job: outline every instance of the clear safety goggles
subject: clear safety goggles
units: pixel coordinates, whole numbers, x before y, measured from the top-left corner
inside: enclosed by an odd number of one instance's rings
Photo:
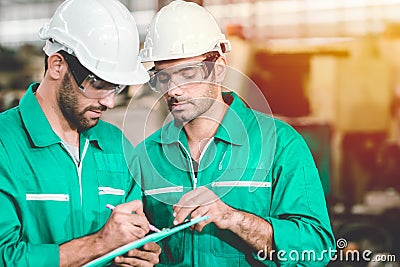
[[[219,56],[220,56],[218,52],[212,52],[207,54],[206,55],[206,59],[200,62],[194,63],[186,63],[177,65],[161,70],[155,70],[155,67],[154,67],[148,71],[150,77],[149,84],[152,90],[159,93],[165,93],[173,87],[183,87],[188,86],[194,83],[198,83],[204,81],[208,79],[214,67],[215,63]],[[173,83],[173,86],[170,84]]]
[[[79,87],[79,88],[86,97],[90,98],[99,99],[107,97],[110,95],[117,95],[123,91],[126,87],[126,85],[118,85],[107,82],[97,77],[93,74],[89,74]]]
[[[88,98],[99,99],[107,97],[111,95],[117,95],[123,91],[126,87],[126,85],[119,85],[107,82],[99,78],[92,73],[82,65],[76,57],[66,52],[67,51],[60,50],[59,53],[63,56],[66,61],[73,76],[82,94]]]

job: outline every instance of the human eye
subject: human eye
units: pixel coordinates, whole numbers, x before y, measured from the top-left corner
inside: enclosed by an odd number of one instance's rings
[[[157,79],[159,83],[165,84],[169,82],[170,78],[170,76],[166,73],[162,72],[158,72],[160,73],[157,73]]]
[[[92,86],[96,89],[101,90],[106,89],[110,86],[107,85],[109,84],[104,81],[100,80],[95,80],[97,81],[92,82]]]
[[[106,88],[107,86],[107,82],[103,81],[105,80],[100,79],[93,75],[89,75],[88,78],[89,83],[91,87],[98,90],[102,90]]]
[[[193,80],[197,78],[198,78],[199,75],[198,68],[194,67],[188,67],[181,69],[179,72],[179,76],[186,80]]]
[[[117,88],[117,85],[112,84],[108,82],[97,78],[92,78],[94,79],[91,79],[90,83],[92,87],[93,88],[97,90],[113,90]]]

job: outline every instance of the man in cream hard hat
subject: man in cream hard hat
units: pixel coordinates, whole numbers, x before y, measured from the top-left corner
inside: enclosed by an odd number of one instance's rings
[[[187,230],[178,233],[161,242],[160,266],[257,266],[261,265],[320,266],[326,265],[329,260],[329,249],[334,250],[334,242],[323,191],[317,170],[310,152],[301,136],[290,126],[265,114],[252,110],[233,92],[222,92],[222,84],[227,68],[225,55],[230,49],[229,42],[221,32],[215,20],[207,10],[195,4],[178,0],[161,9],[155,16],[149,28],[140,56],[144,62],[153,61],[155,66],[150,70],[150,87],[163,95],[174,119],[137,146],[141,170],[141,182],[144,195],[144,206],[150,222],[160,227],[182,223],[185,219],[208,215],[209,219],[194,226],[194,231]],[[314,251],[315,258],[301,257],[304,251]]]
[[[149,230],[149,223],[143,212],[140,191],[134,181],[135,172],[130,172],[127,167],[135,162],[131,146],[122,147],[123,134],[119,129],[100,120],[102,112],[114,106],[114,97],[128,85],[140,85],[148,81],[148,75],[138,59],[139,41],[135,22],[129,11],[119,2],[114,0],[67,0],[62,3],[50,21],[40,29],[39,37],[47,42],[44,49],[46,55],[45,74],[41,83],[31,83],[19,106],[0,114],[0,205],[2,209],[0,220],[0,266],[80,266],[121,246],[143,237]],[[157,263],[160,247],[154,243],[149,243],[140,250],[132,250],[123,257],[114,258],[114,263],[121,266],[150,266]],[[107,203],[116,206],[112,212],[106,208]]]

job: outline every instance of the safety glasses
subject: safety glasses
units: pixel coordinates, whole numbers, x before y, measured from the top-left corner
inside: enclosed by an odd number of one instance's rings
[[[156,92],[161,93],[166,93],[171,87],[171,82],[175,86],[184,87],[189,85],[195,83],[201,82],[207,80],[211,73],[214,67],[216,61],[220,56],[218,52],[212,52],[205,54],[206,57],[203,61],[195,63],[188,63],[176,65],[162,70],[155,70],[155,67],[149,70],[148,70],[150,78],[149,83],[151,89]]]
[[[59,52],[64,58],[67,63],[72,75],[74,78],[82,94],[88,98],[96,99],[100,99],[105,98],[111,95],[117,95],[123,91],[126,87],[126,85],[119,85],[107,82],[97,77],[82,65],[76,57],[71,55],[65,51],[61,50]]]
[[[118,85],[107,82],[99,78],[92,74],[89,74],[79,87],[79,88],[86,97],[95,99],[99,99],[107,97],[110,95],[117,95],[123,91],[126,87],[125,85]]]

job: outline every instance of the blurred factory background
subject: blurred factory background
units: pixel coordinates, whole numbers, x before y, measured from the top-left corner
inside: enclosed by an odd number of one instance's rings
[[[345,238],[348,242],[346,249],[370,250],[387,256],[385,261],[379,262],[334,261],[331,266],[400,266],[400,49],[400,0],[204,0],[195,2],[204,6],[214,15],[232,43],[233,48],[228,57],[228,64],[249,77],[259,88],[268,101],[274,115],[290,123],[304,136],[314,155],[327,198],[336,238]],[[40,81],[43,74],[43,44],[37,36],[37,31],[49,18],[62,0],[0,0],[0,110],[5,110],[16,105],[31,81]],[[115,109],[107,111],[104,118],[122,128],[134,145],[162,125],[167,111],[161,101],[155,105],[158,96],[145,87],[135,91],[131,90],[118,98],[118,105]],[[126,0],[121,2],[129,8],[136,20],[143,42],[147,26],[157,10],[171,1],[168,0]],[[236,88],[245,99],[252,99],[252,93],[244,84],[230,76],[241,88]],[[124,117],[129,121],[129,127],[124,127]],[[157,111],[148,116],[150,110]]]

